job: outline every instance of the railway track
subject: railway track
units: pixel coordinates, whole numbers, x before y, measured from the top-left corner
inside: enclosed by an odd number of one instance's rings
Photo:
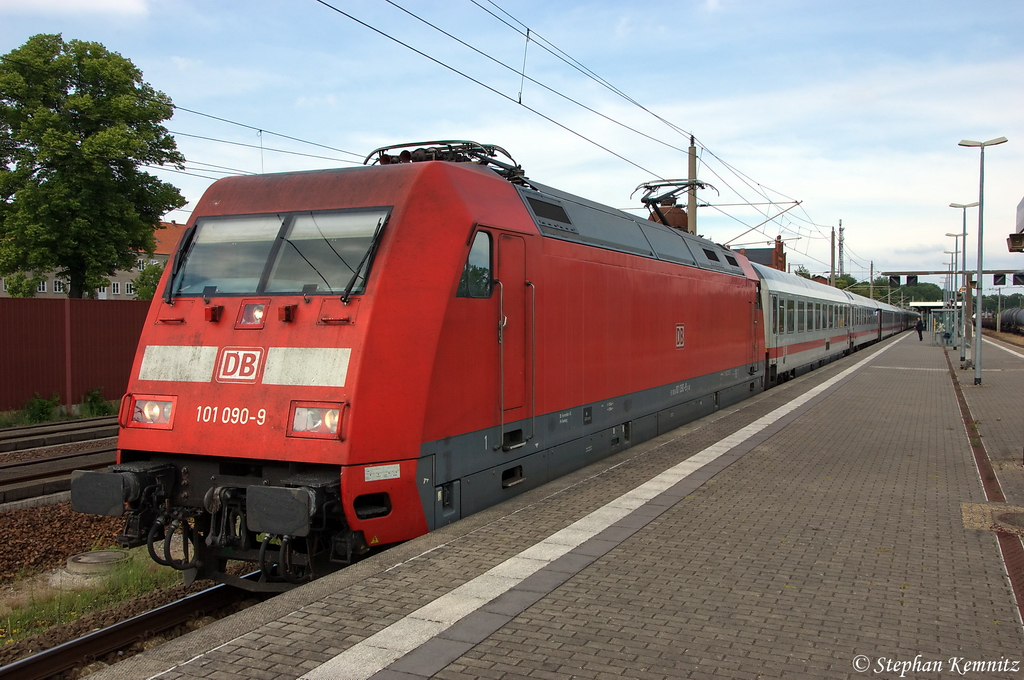
[[[0,453],[72,443],[117,436],[118,427],[116,416],[102,417],[8,428],[0,430]]]
[[[116,448],[107,447],[53,455],[0,464],[0,491],[30,482],[48,481],[65,479],[70,480],[71,472],[78,469],[94,470],[103,468],[115,462]]]
[[[14,662],[0,668],[0,680],[40,680],[44,678],[60,677],[64,673],[75,668],[87,665],[112,653],[127,649],[136,643],[172,629],[195,618],[214,614],[219,611],[253,597],[252,593],[223,585],[218,585],[174,602],[125,620],[119,623]],[[244,578],[257,578],[258,574],[251,574]]]
[[[0,429],[0,505],[66,492],[70,489],[71,472],[76,469],[97,470],[115,463],[116,452],[113,441],[118,429],[116,417],[101,417],[69,421]]]

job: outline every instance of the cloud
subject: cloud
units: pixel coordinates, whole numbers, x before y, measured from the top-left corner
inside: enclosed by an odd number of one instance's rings
[[[147,0],[0,0],[0,14],[6,14],[35,15],[39,14],[56,15],[94,15],[98,14],[107,15],[144,16],[148,14]]]

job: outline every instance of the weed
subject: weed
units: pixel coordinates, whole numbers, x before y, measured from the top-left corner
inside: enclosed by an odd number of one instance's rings
[[[0,413],[0,428],[14,427],[53,421],[62,421],[81,417],[86,418],[112,415],[117,412],[118,400],[110,401],[103,399],[102,388],[95,388],[84,395],[81,405],[77,407],[78,415],[72,413],[73,409],[62,408],[59,395],[55,392],[51,399],[44,399],[38,393],[28,401],[23,409]]]
[[[4,428],[13,427],[26,424],[23,412],[21,411],[11,411],[0,413],[0,428]]]
[[[117,565],[108,575],[97,580],[96,584],[86,589],[69,591],[44,588],[30,594],[25,603],[13,605],[7,615],[0,618],[0,644],[6,644],[44,631],[52,627],[70,623],[88,613],[104,609],[154,590],[181,583],[180,573],[173,569],[159,566],[149,560],[144,548],[131,551],[131,558]]]
[[[24,408],[25,417],[29,423],[43,423],[54,419],[54,413],[56,409],[60,404],[60,396],[54,391],[52,398],[48,400],[41,397],[37,391],[34,397],[27,402]]]
[[[81,407],[81,415],[85,418],[92,417],[107,416],[115,413],[114,403],[103,398],[102,392],[102,388],[97,388],[91,390],[84,395]]]

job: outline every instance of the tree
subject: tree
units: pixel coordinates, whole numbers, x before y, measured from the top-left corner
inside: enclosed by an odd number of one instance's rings
[[[135,299],[145,301],[152,300],[155,296],[156,291],[161,277],[164,270],[164,264],[147,264],[133,281],[136,293]]]
[[[1024,300],[1024,296],[1019,293],[1002,295],[1000,300],[999,294],[991,295],[985,295],[983,299],[983,311],[995,314],[998,309],[1007,309],[1021,307]]]
[[[844,289],[849,287],[857,282],[856,278],[849,274],[836,275],[836,287],[840,289]]]
[[[916,286],[905,286],[899,290],[903,291],[905,299],[909,300],[912,299],[916,301],[939,301],[943,299],[943,293],[942,288],[935,284],[931,283],[922,283]]]
[[[61,35],[40,34],[0,59],[0,276],[11,276],[19,293],[30,292],[49,271],[68,282],[69,297],[80,297],[103,285],[115,271],[130,269],[142,251],[151,254],[155,247],[153,232],[164,213],[186,203],[176,188],[139,169],[141,165],[172,165],[182,169],[184,160],[169,132],[160,124],[174,113],[170,99],[143,81],[141,72],[127,59],[95,42],[63,41]]]
[[[810,279],[811,275],[808,269],[803,265],[799,265],[793,273],[804,278]]]

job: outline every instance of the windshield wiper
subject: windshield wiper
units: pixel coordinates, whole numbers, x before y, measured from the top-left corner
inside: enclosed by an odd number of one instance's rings
[[[320,235],[321,238],[349,271],[355,272],[345,259],[334,247],[330,240],[325,236],[317,223],[315,215],[311,212],[309,216],[312,223]]]
[[[175,285],[175,280],[183,262],[191,251],[196,230],[196,226],[189,227],[182,237],[178,248],[175,253],[172,264],[172,268],[169,276],[167,285],[165,290],[164,299],[167,304],[172,304],[172,292]]]
[[[372,261],[373,256],[377,249],[384,224],[388,216],[380,217],[370,244],[356,268],[341,297],[341,301],[347,305],[349,302],[351,292],[357,281],[364,266],[368,261]]]
[[[298,254],[323,281],[327,287],[328,292],[333,292],[333,288],[326,278],[323,275],[292,241],[282,236],[280,238],[286,243],[292,246]]]

